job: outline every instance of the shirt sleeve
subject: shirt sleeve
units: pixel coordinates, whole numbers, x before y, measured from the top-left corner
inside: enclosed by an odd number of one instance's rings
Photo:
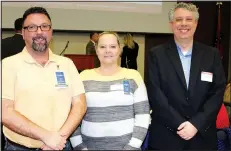
[[[72,60],[70,60],[70,67],[71,79],[70,83],[72,88],[72,97],[74,97],[83,93],[85,93],[85,92],[82,80],[81,79],[78,71]]]
[[[82,138],[81,134],[82,136],[81,131],[81,127],[79,126],[71,136],[70,139],[71,144],[74,150],[80,150],[87,149],[87,147],[83,142]]]
[[[9,58],[7,58],[2,61],[2,99],[15,100],[15,82],[16,76],[15,74],[16,70],[15,72],[13,68],[13,64],[14,63],[10,62]]]
[[[135,80],[137,84],[137,87],[134,93],[134,107],[135,123],[134,125],[132,137],[128,144],[123,148],[126,150],[135,150],[140,148],[146,136],[150,121],[150,108],[147,94],[146,87],[142,79],[142,78],[138,72],[137,72],[132,75],[135,75]]]

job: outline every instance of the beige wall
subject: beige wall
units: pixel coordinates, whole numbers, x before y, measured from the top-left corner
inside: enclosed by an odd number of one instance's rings
[[[151,13],[142,13],[142,8],[146,5],[141,4],[134,6],[133,2],[128,5],[132,7],[126,6],[126,3],[116,2],[117,3],[105,2],[96,3],[88,2],[51,2],[8,2],[4,1],[2,4],[2,28],[13,28],[13,21],[24,13],[26,9],[32,6],[42,6],[47,9],[51,17],[52,21],[52,27],[55,29],[67,30],[100,31],[105,31],[103,30],[112,31],[134,32],[151,33],[171,33],[168,24],[168,12],[176,3],[176,1],[168,2],[158,2],[159,4],[162,3],[162,5],[154,5],[150,4],[150,6],[158,6],[161,10],[161,13],[154,7],[152,9]],[[123,8],[127,8],[125,12],[118,8],[119,4]],[[85,8],[87,4],[92,10]],[[100,12],[99,7],[101,10]]]
[[[65,48],[67,41],[69,41],[69,45],[65,52],[65,54],[85,54],[85,47],[89,40],[89,34],[83,33],[54,33],[52,42],[50,46],[54,53],[59,54],[60,54],[63,49]],[[136,41],[139,45],[139,52],[137,60],[138,66],[138,70],[143,78],[144,76],[144,54],[145,50],[144,45],[145,44],[144,35],[134,35],[135,42]],[[11,32],[2,31],[2,38],[8,37],[13,35],[15,33]],[[120,38],[121,38],[121,42],[123,45],[123,36],[121,33]]]

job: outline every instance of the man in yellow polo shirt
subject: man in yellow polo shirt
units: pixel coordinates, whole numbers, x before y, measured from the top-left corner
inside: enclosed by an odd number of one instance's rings
[[[25,41],[26,45],[22,52],[10,57],[6,58],[2,61],[2,113],[3,131],[6,138],[5,150],[35,150],[39,149],[48,150],[48,149],[55,150],[69,149],[68,137],[69,137],[79,124],[86,111],[85,93],[83,85],[76,67],[70,59],[53,54],[49,48],[49,44],[52,37],[52,28],[51,19],[47,11],[41,7],[31,7],[23,14],[23,29],[22,34]]]

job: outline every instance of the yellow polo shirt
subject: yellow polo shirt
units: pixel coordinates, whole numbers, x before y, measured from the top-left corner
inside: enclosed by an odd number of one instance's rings
[[[36,124],[45,129],[52,131],[58,131],[62,126],[65,122],[68,116],[71,106],[72,98],[80,94],[85,93],[83,84],[80,79],[79,74],[73,62],[69,59],[65,57],[60,56],[53,54],[49,49],[49,60],[44,67],[42,66],[35,61],[28,52],[25,47],[22,52],[13,56],[6,58],[2,61],[2,99],[14,100],[14,109]],[[40,148],[43,143],[40,141],[29,138],[18,134],[3,126],[3,131],[6,137],[12,141],[19,144],[32,148]],[[57,78],[56,73],[58,72],[64,74],[65,83],[60,84],[60,82]]]

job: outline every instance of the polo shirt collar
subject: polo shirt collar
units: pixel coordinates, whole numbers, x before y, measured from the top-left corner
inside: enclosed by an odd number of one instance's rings
[[[26,48],[25,46],[24,48],[21,53],[22,53],[22,54],[24,61],[28,62],[29,63],[37,63],[35,59],[29,54],[27,49]],[[56,62],[57,61],[55,56],[51,50],[49,48],[48,52],[49,50],[49,58],[48,62]]]

